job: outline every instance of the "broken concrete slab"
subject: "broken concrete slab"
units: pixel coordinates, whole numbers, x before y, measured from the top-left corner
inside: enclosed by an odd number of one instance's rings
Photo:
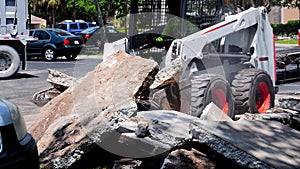
[[[117,142],[118,144],[119,145],[115,144],[115,146],[118,146],[119,151],[128,151],[127,156],[133,158],[138,158],[136,159],[152,157],[166,153],[167,153],[179,143],[178,141],[175,145],[174,142],[168,141],[170,142],[164,142],[154,138],[150,137],[148,137],[140,138],[135,135],[135,133],[122,133]]]
[[[296,111],[300,113],[300,99],[292,98],[293,97],[289,97],[285,98],[281,98],[279,100],[278,98],[279,106],[285,109],[290,109]]]
[[[49,74],[47,80],[53,87],[36,92],[33,96],[31,100],[33,103],[40,107],[45,105],[46,104],[55,97],[62,93],[63,92],[72,85],[74,80],[76,80],[76,79],[68,75],[53,69],[48,69]]]
[[[147,147],[151,147],[151,145],[159,145],[160,149],[168,152],[168,147],[164,145],[170,145],[170,149],[181,146],[180,142],[175,142],[180,139],[182,144],[187,144],[191,139],[190,131],[192,131],[192,138],[198,140],[200,145],[204,143],[210,147],[215,151],[234,161],[238,166],[252,168],[289,168],[298,167],[297,163],[300,159],[298,154],[300,137],[299,132],[277,122],[259,121],[261,120],[254,121],[244,120],[235,122],[225,121],[213,121],[201,120],[195,117],[175,111],[158,110],[154,111],[148,111],[138,112],[137,115],[138,121],[147,121],[149,136],[142,138],[135,137],[134,133],[126,134],[127,138],[142,142]],[[154,147],[148,149],[148,151],[154,150]]]
[[[292,130],[290,134],[286,132],[286,137],[290,139],[289,135],[293,135],[298,134],[297,138],[291,138],[294,142],[290,142],[282,144],[280,139],[282,134],[277,132],[288,130],[289,131],[292,129],[277,122],[270,123],[263,121],[264,125],[255,124],[262,121],[250,121],[245,120],[236,122],[213,121],[201,120],[195,117],[175,111],[158,110],[154,111],[148,111],[138,112],[137,115],[138,121],[142,121],[148,129],[149,135],[143,138],[137,138],[134,133],[128,133],[122,134],[127,140],[126,145],[131,143],[136,145],[143,144],[145,148],[141,150],[151,152],[158,148],[163,152],[179,147],[190,142],[192,137],[198,141],[200,145],[204,143],[223,156],[234,161],[237,166],[252,168],[276,168],[281,165],[279,164],[274,165],[271,163],[279,159],[285,160],[291,156],[295,160],[300,160],[297,156],[298,146],[294,149],[298,141],[299,133],[296,131]],[[287,153],[279,151],[284,149],[289,152]],[[249,123],[254,124],[249,126],[243,123]],[[192,130],[193,137],[189,134]],[[275,159],[270,158],[275,155]],[[280,138],[276,138],[278,134]],[[221,130],[228,130],[226,132]],[[263,132],[259,130],[264,130]]]
[[[182,139],[190,139],[191,137],[189,133],[190,129],[189,127],[190,123],[191,122],[195,120],[199,120],[198,118],[193,116],[176,111],[168,110],[155,110],[151,111],[146,111],[138,112],[137,115],[138,121],[140,121],[145,120],[150,121],[149,126],[149,131],[151,136],[159,135],[161,133],[166,133],[171,136],[175,138]],[[155,129],[159,129],[163,132],[159,132],[155,133]]]
[[[213,163],[215,162],[210,161],[205,155],[198,151],[194,149],[190,150],[180,149],[178,150],[172,151],[164,161],[163,165],[162,165],[161,169],[170,169],[179,168],[198,169],[205,169],[214,168],[217,166]]]
[[[40,107],[45,105],[46,104],[55,97],[61,94],[61,92],[55,88],[53,87],[46,89],[35,93],[32,98],[31,101],[38,106],[40,106]]]
[[[131,149],[132,153],[133,153],[131,157],[137,157],[142,158],[149,157],[167,153],[172,149],[177,146],[184,144],[189,141],[191,137],[189,133],[189,121],[198,118],[191,116],[179,112],[168,110],[153,110],[151,111],[145,111],[137,112],[137,116],[132,120],[127,121],[118,123],[119,125],[118,131],[123,131],[123,132],[117,142],[124,144],[118,149]]]
[[[243,120],[236,122],[217,122],[199,121],[195,122],[192,131],[193,137],[201,142],[206,144],[219,153],[223,154],[227,158],[232,159],[242,166],[252,168],[300,168],[300,158],[299,154],[300,148],[300,133],[280,123],[271,121],[259,121],[261,120],[251,121]]]
[[[120,153],[117,146],[115,148],[113,140],[118,141],[117,137],[120,137],[120,133],[115,131],[118,127],[118,122],[124,121],[134,115],[137,110],[136,97],[142,87],[147,76],[157,68],[157,63],[151,60],[131,56],[122,52],[117,52],[96,67],[93,71],[89,73],[83,78],[77,81],[63,93],[56,97],[41,108],[41,113],[40,118],[29,130],[37,141],[38,148],[40,153],[41,163],[54,168],[67,168],[72,166],[75,162],[79,160],[88,152],[95,148],[95,144],[109,151],[118,151],[113,153]]]
[[[142,111],[138,112],[134,120],[130,119],[127,121],[118,123],[119,127],[116,131],[123,131],[117,142],[124,144],[118,148],[123,150],[127,149],[131,149],[132,153],[133,153],[131,157],[148,157],[169,153],[169,151],[177,147],[185,144],[191,140],[190,129],[190,122],[195,120],[199,120],[198,118],[190,115],[184,114],[180,112],[169,110],[154,110],[150,111]]]
[[[171,62],[171,65],[160,70],[156,76],[155,75],[155,79],[153,83],[152,85],[151,83],[150,89],[162,88],[165,86],[178,82],[182,71],[182,62],[180,58],[178,58]]]
[[[218,107],[212,102],[210,103],[205,107],[201,116],[200,117],[201,120],[218,121],[234,121]]]
[[[116,169],[140,169],[141,167],[142,161],[129,158],[122,158],[124,159],[117,160],[114,165],[113,168]]]
[[[50,69],[48,69],[49,74],[47,80],[52,86],[62,92],[64,91],[72,85],[74,80],[76,80],[76,79],[64,73],[60,72],[56,70]]]

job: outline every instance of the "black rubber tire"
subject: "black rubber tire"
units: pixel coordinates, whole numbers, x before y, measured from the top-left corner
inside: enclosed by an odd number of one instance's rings
[[[191,115],[198,117],[200,117],[202,113],[202,112],[207,105],[212,102],[216,102],[213,98],[214,96],[219,97],[215,95],[215,92],[220,92],[224,94],[220,101],[224,102],[227,106],[224,110],[229,117],[233,119],[235,114],[234,111],[234,102],[230,86],[228,82],[221,76],[213,74],[201,74],[199,75],[194,77],[191,81],[191,104],[190,111]],[[226,101],[225,102],[223,101],[225,97]],[[215,103],[218,107],[219,107],[217,103]]]
[[[179,87],[177,83],[171,85],[166,88],[165,87],[166,97],[167,98],[170,108],[171,106],[171,109],[176,111],[180,111],[181,105],[181,101],[180,97],[181,99],[180,91]]]
[[[48,48],[45,48],[43,54],[43,58],[47,61],[52,61],[56,60],[57,57],[54,49],[50,47],[46,47]]]
[[[77,55],[67,55],[65,56],[67,60],[71,61],[76,59]]]
[[[233,95],[235,99],[235,106],[237,114],[242,114],[246,112],[253,113],[265,113],[266,110],[270,108],[274,107],[275,92],[273,84],[271,79],[269,75],[263,70],[252,68],[248,69],[245,69],[240,71],[235,75],[233,80],[232,83],[232,89]],[[270,106],[266,106],[262,107],[263,105],[259,106],[256,104],[259,104],[260,98],[261,98],[267,102],[264,102]],[[259,91],[261,84],[263,84],[263,88],[262,89],[264,93],[265,92],[264,96],[260,93],[263,93]],[[268,97],[269,97],[269,101],[265,99],[268,99],[264,97]],[[267,93],[270,96],[266,96]]]
[[[27,168],[35,169],[39,169],[40,167],[39,157],[38,152],[37,146],[35,140],[34,141],[34,146],[32,146],[29,150],[27,155],[28,161],[27,165],[25,165],[29,167]]]
[[[5,45],[0,45],[0,78],[7,78],[11,76],[12,76],[17,73],[20,67],[20,62],[21,64],[20,58],[16,50],[13,48],[9,46]]]

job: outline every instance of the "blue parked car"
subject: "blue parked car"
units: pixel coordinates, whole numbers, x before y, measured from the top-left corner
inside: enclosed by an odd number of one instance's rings
[[[96,25],[89,22],[62,22],[60,23],[55,25],[54,27],[56,28],[65,30],[71,33],[76,35],[80,33],[82,31],[86,29],[91,27],[95,27]]]
[[[28,42],[27,47],[27,54],[29,58],[33,56],[42,56],[45,60],[49,61],[53,61],[54,60],[59,56],[64,56],[69,60],[74,60],[80,52],[81,50],[84,46],[84,42],[82,37],[80,36],[76,36],[68,32],[61,29],[49,28],[45,28],[47,29],[36,29],[30,30],[30,36],[32,36],[38,40],[36,41]]]
[[[22,168],[39,169],[39,160],[37,147],[34,139],[27,131],[26,127],[25,122],[16,105],[4,99],[0,99],[0,169],[17,169]]]

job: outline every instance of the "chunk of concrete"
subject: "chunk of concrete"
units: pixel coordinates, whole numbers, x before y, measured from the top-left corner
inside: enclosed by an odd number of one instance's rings
[[[32,98],[31,101],[38,106],[40,106],[40,107],[45,105],[46,104],[55,97],[61,94],[61,92],[55,88],[53,87],[46,89],[35,93]]]
[[[127,120],[137,112],[136,95],[143,87],[145,79],[157,68],[157,63],[151,60],[145,59],[135,56],[131,56],[123,52],[117,52],[98,65],[95,69],[82,78],[77,81],[63,93],[56,97],[41,108],[40,118],[29,130],[36,140],[40,154],[41,164],[55,168],[66,168],[71,167],[87,153],[91,151],[97,145],[113,154],[124,153],[122,155],[126,156],[126,152],[119,152],[118,148],[115,144],[118,140],[121,134],[116,130],[120,127],[118,123]]]
[[[115,162],[115,163],[113,167],[115,169],[140,169],[141,167],[142,161],[129,158],[125,158],[121,159]]]
[[[279,104],[282,108],[289,109],[296,111],[300,113],[300,99],[288,97],[284,97],[286,98],[282,98],[278,99]]]
[[[49,74],[47,80],[53,87],[62,92],[72,85],[74,80],[76,80],[76,79],[66,74],[53,69],[48,69]]]
[[[200,118],[202,120],[219,121],[234,121],[218,107],[212,102],[208,104],[203,111],[203,112]]]
[[[194,149],[190,150],[180,149],[178,150],[176,150],[172,151],[164,161],[163,165],[162,165],[161,169],[169,169],[180,168],[199,169],[205,169],[214,168],[217,166],[214,164],[215,163],[211,161],[200,152]]]
[[[271,121],[254,120],[254,121],[243,120],[236,122],[228,122],[196,121],[192,129],[192,134],[194,138],[199,140],[199,142],[207,144],[210,147],[227,158],[233,160],[241,166],[252,168],[300,168],[300,158],[299,154],[300,148],[300,133],[280,123]]]
[[[182,62],[180,58],[178,58],[173,61],[172,61],[170,66],[166,67],[159,71],[155,77],[155,79],[153,83],[150,87],[150,89],[162,88],[171,84],[173,84],[179,81],[180,76],[182,71]]]

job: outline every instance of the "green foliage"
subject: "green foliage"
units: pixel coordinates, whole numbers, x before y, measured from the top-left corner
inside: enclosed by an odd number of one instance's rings
[[[298,29],[300,29],[300,25],[299,21],[290,21],[286,24],[271,24],[271,25],[273,28],[273,32],[275,35],[288,36],[297,35],[298,33]]]
[[[31,13],[36,16],[41,17],[47,20],[47,24],[51,25],[54,20],[55,24],[64,20],[77,20],[79,19],[92,22],[93,21],[97,22],[97,13],[96,6],[94,0],[70,0],[66,1],[58,0],[28,0]],[[116,16],[117,18],[121,17],[126,16],[129,11],[125,0],[99,0],[99,3],[104,20],[104,24],[105,22],[106,16]],[[111,4],[109,10],[108,8],[109,4]],[[128,0],[128,4],[131,2]],[[55,17],[55,19],[52,18]],[[55,12],[53,13],[50,12]]]
[[[276,42],[274,43],[281,44],[298,44],[298,39],[290,39],[288,40],[276,40]]]
[[[299,22],[299,20],[290,20],[289,19],[288,24],[296,24],[296,26]]]
[[[272,5],[277,5],[285,7],[296,8],[300,9],[300,4],[299,0],[272,0],[271,3],[272,1]]]

